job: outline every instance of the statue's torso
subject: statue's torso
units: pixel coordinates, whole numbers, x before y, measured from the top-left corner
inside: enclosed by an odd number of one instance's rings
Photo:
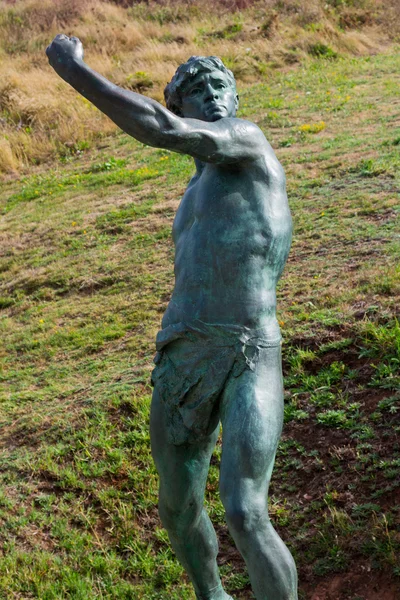
[[[266,155],[256,161],[239,163],[230,166],[206,165],[200,174],[196,174],[189,183],[176,215],[173,228],[173,236],[176,249],[175,256],[175,286],[172,298],[163,319],[163,327],[177,322],[198,319],[208,323],[234,324],[257,328],[264,327],[275,321],[276,285],[288,255],[290,245],[292,224],[287,200],[283,170],[272,151],[267,148]]]

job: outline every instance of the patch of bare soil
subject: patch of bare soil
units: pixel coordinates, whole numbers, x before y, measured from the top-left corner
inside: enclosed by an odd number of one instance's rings
[[[388,574],[371,571],[369,567],[363,564],[354,564],[349,571],[323,578],[325,579],[306,588],[307,600],[399,600],[400,596],[400,582],[393,581]]]

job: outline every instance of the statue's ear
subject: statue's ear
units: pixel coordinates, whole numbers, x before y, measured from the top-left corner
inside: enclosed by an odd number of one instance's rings
[[[175,104],[175,105],[168,107],[167,108],[174,114],[179,117],[183,117],[183,114],[181,108]]]
[[[182,110],[182,103],[180,100],[179,105],[176,101],[176,104],[175,102],[172,111],[175,115],[183,118],[184,116]]]
[[[235,109],[238,110],[239,106],[239,96],[240,95],[236,94],[235,101]]]

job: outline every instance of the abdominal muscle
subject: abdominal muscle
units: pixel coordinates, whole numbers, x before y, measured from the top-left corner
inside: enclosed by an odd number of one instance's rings
[[[207,323],[236,325],[248,327],[253,329],[268,328],[276,329],[276,270],[269,265],[263,246],[257,250],[249,235],[242,244],[228,244],[216,237],[214,232],[204,237],[192,229],[185,238],[177,241],[175,267],[175,288],[163,320],[163,327],[179,322],[197,319]]]
[[[252,330],[262,330],[270,333],[267,336],[275,339],[279,338],[279,326],[276,318],[275,305],[267,304],[263,306],[246,303],[240,303],[236,301],[234,306],[230,303],[218,302],[198,303],[196,298],[186,297],[180,298],[174,294],[169,304],[162,320],[162,327],[164,328],[177,323],[189,323],[199,320],[205,323],[219,325],[233,325],[246,327]]]

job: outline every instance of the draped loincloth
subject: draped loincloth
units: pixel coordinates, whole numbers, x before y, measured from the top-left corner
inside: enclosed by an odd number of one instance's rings
[[[274,322],[271,328],[253,330],[243,326],[210,324],[197,320],[191,320],[190,322],[173,324],[158,332],[156,343],[157,354],[154,360],[156,366],[152,373],[152,383],[165,406],[168,435],[169,441],[176,445],[198,442],[208,437],[217,427],[219,420],[219,401],[223,390],[230,377],[239,377],[246,368],[254,371],[258,361],[260,348],[278,347],[282,343],[278,323]]]

